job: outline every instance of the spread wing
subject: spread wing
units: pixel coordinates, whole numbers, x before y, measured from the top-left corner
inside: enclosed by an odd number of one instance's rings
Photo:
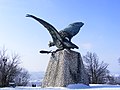
[[[31,15],[27,14],[26,17],[31,17],[36,20],[44,26],[49,32],[52,37],[54,42],[56,43],[56,42],[60,44],[60,45],[64,43],[62,43],[63,41],[59,33],[52,25],[41,19],[36,17],[36,16]]]

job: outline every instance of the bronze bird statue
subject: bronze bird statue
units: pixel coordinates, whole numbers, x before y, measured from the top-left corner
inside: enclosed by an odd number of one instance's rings
[[[30,17],[36,20],[46,28],[49,32],[53,40],[54,41],[49,43],[50,48],[52,46],[56,46],[58,49],[55,51],[66,49],[74,49],[75,48],[77,49],[80,48],[71,42],[72,37],[76,35],[79,31],[80,29],[84,24],[82,22],[78,22],[71,24],[66,28],[65,29],[58,32],[55,28],[55,27],[52,26],[52,25],[45,21],[33,15],[27,14],[26,17]],[[44,52],[43,50],[42,52]]]
[[[60,31],[59,30],[59,34],[60,34],[62,38],[65,38],[69,40],[70,42],[74,35],[75,36],[80,30],[80,28],[85,24],[81,22],[74,22],[76,23],[69,24],[68,27],[67,27],[64,29]],[[55,45],[53,41],[52,43],[50,40],[49,44],[49,48],[50,47]]]

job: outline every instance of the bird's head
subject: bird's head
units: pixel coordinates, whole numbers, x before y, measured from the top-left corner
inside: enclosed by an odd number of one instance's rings
[[[85,24],[82,22],[76,22],[69,25],[77,27],[81,27]]]

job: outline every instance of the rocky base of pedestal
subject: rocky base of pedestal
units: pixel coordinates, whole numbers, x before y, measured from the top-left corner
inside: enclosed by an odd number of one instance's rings
[[[88,77],[85,71],[82,59],[80,53],[70,50],[65,50],[67,49],[56,52],[53,56],[52,54],[47,68],[47,70],[45,76],[42,83],[42,87],[65,87],[70,84],[75,84],[80,83],[87,84],[88,86],[89,82]]]

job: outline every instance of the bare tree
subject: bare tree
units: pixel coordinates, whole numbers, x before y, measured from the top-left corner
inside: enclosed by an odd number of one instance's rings
[[[17,76],[16,75],[15,82],[17,86],[26,86],[27,85],[29,81],[30,75],[31,74],[27,73],[29,72],[24,69],[22,69],[20,74]]]
[[[19,67],[20,61],[20,56],[17,54],[12,54],[11,57],[7,55],[7,50],[6,49],[2,49],[1,51],[0,49],[0,86],[3,87],[10,85],[9,84],[9,82],[13,82],[15,79],[15,77],[19,75],[20,73],[21,75],[22,68]]]
[[[113,85],[117,84],[118,77],[116,77],[112,75],[108,75],[106,79],[106,83],[108,84],[112,84]]]
[[[83,55],[83,59],[85,63],[85,67],[88,74],[90,83],[95,83],[93,84],[101,83],[105,83],[105,79],[107,75],[109,72],[107,69],[108,65],[109,64],[104,63],[103,60],[100,64],[99,61],[99,59],[96,53],[87,52],[87,53],[84,57]]]

